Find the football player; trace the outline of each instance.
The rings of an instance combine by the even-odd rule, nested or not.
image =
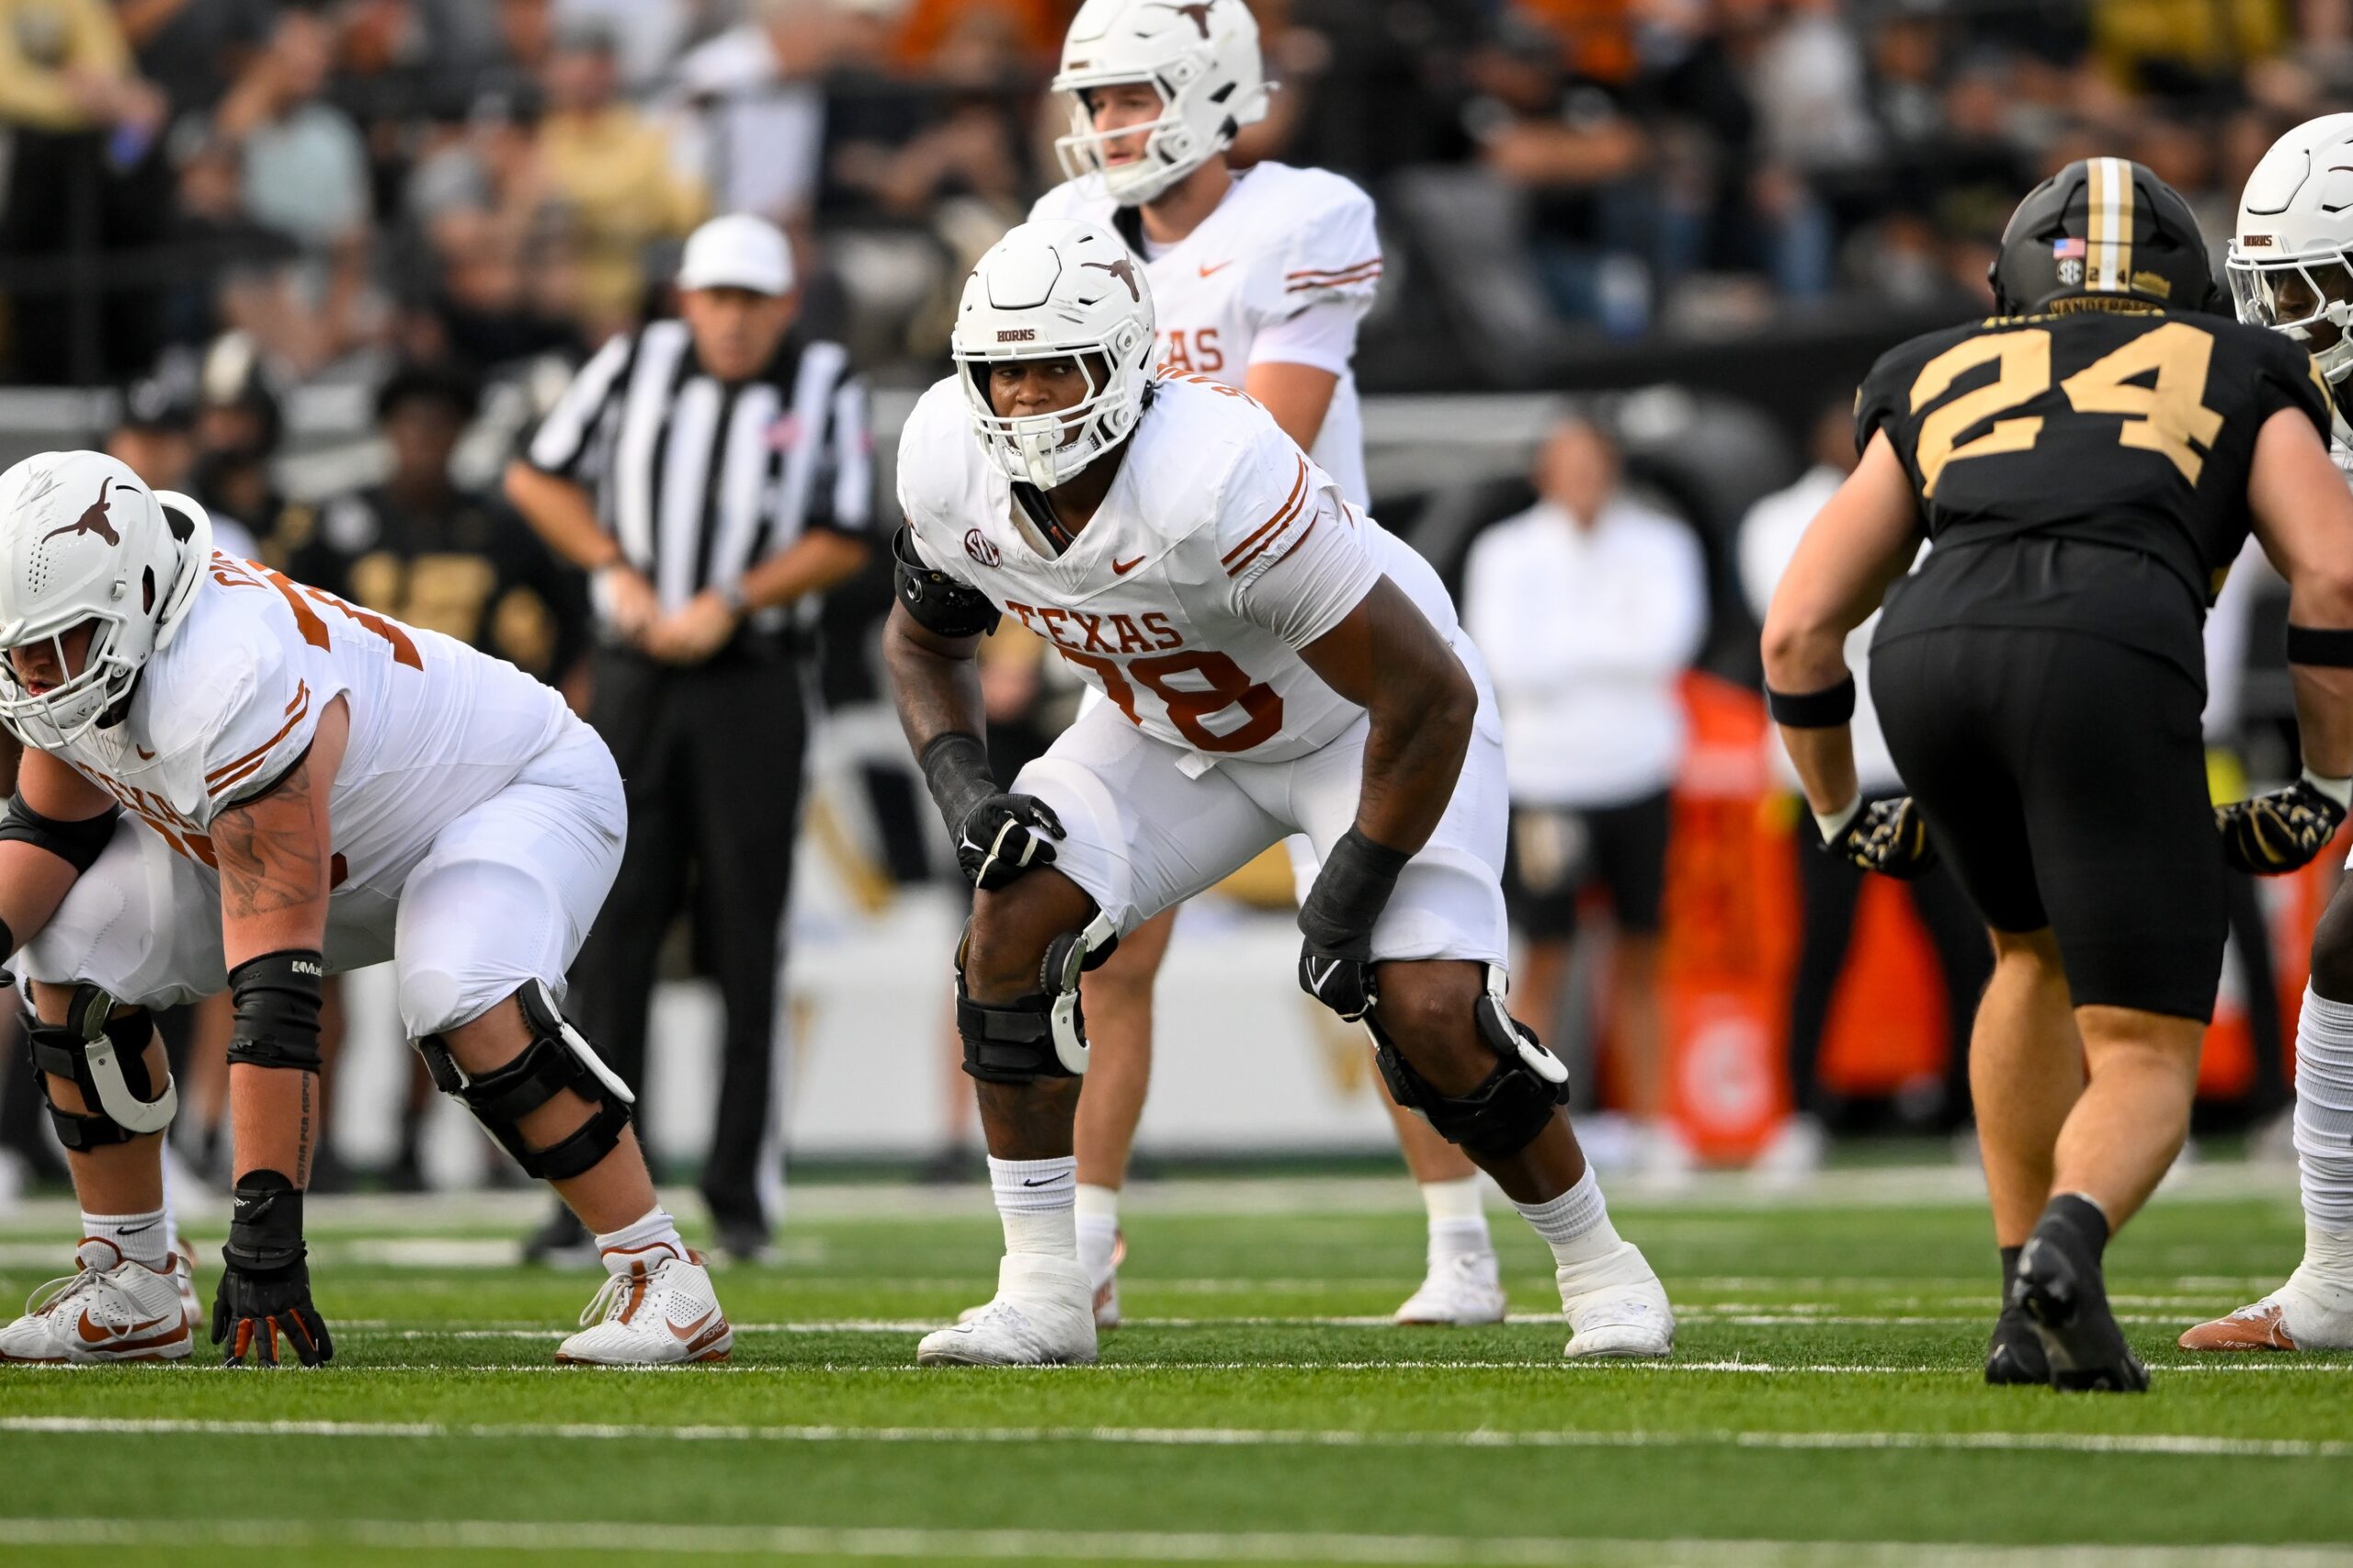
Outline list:
[[[2224,946],[2225,864],[2254,873],[2290,870],[2319,854],[2353,801],[2353,498],[2328,460],[2326,388],[2301,347],[2231,320],[2190,208],[2146,168],[2116,157],[2073,162],[2027,196],[2009,222],[1990,276],[2000,315],[1916,338],[1881,358],[1858,397],[1859,465],[1808,529],[1772,601],[1763,637],[1769,700],[1828,849],[1870,869],[1915,876],[1941,850],[1990,927],[1996,959],[1970,1046],[1972,1085],[2006,1293],[1984,1365],[1987,1381],[2137,1392],[2148,1380],[2109,1311],[2102,1277],[2105,1244],[2145,1201],[2182,1147]],[[2305,767],[2294,785],[2218,811],[2209,805],[2200,717],[2204,702],[2203,616],[2251,529],[2290,585],[2289,643]],[[1875,709],[1910,796],[1860,805],[1847,722],[1855,690],[1842,645],[1886,594],[1870,659]],[[1924,532],[1935,548],[1907,576]]]
[[[1095,1275],[1076,1256],[1073,1121],[1089,1051],[1078,980],[1125,936],[1295,831],[1313,840],[1322,865],[1301,911],[1300,983],[1345,1019],[1367,1023],[1388,1088],[1494,1177],[1552,1248],[1573,1356],[1665,1356],[1674,1327],[1665,1294],[1639,1250],[1618,1237],[1563,1111],[1567,1072],[1505,1008],[1506,935],[1500,883],[1506,814],[1498,727],[1480,660],[1429,566],[1371,522],[1247,393],[1199,378],[1156,379],[1150,282],[1123,242],[1106,228],[1060,220],[1020,225],[968,278],[952,336],[956,370],[921,398],[901,437],[895,604],[884,641],[901,719],[977,896],[958,956],[958,1023],[976,1089],[1006,1246],[995,1297],[976,1314],[920,1342],[921,1363],[1032,1364],[1096,1358]],[[1007,614],[1044,637],[1106,698],[1007,786],[988,774],[973,655],[979,637]]]
[[[2303,1259],[2279,1289],[2224,1317],[2190,1327],[2178,1341],[2188,1350],[2335,1350],[2353,1348],[2353,895],[2342,881],[2316,928],[2297,1032],[2293,1129],[2306,1233]],[[2328,385],[2333,455],[2338,470],[2353,474],[2353,432],[2345,415],[2347,378],[2353,375],[2353,214],[2347,202],[2353,187],[2353,114],[2334,114],[2289,131],[2270,150],[2248,179],[2227,257],[2226,273],[2240,320],[2279,330],[2311,353]]]
[[[1227,159],[1236,131],[1264,117],[1272,85],[1265,80],[1256,24],[1244,0],[1177,6],[1160,0],[1089,0],[1070,26],[1054,85],[1071,119],[1056,150],[1070,179],[1038,200],[1031,219],[1076,219],[1114,229],[1148,276],[1157,313],[1155,360],[1163,373],[1199,375],[1246,390],[1360,510],[1369,507],[1358,400],[1350,368],[1358,325],[1372,303],[1382,263],[1370,198],[1340,175],[1267,161],[1236,172]],[[1172,909],[1136,930],[1081,985],[1095,1033],[1094,1077],[1078,1121],[1080,1256],[1097,1279],[1098,1324],[1117,1324],[1118,1200],[1147,1089],[1153,1042],[1152,992],[1176,916]],[[1428,1215],[1426,1280],[1394,1313],[1400,1323],[1498,1323],[1506,1310],[1474,1165],[1461,1153],[1392,1102],[1389,1107]],[[1302,898],[1317,872],[1305,839],[1289,841]]]
[[[404,1027],[445,1091],[457,1095],[531,1175],[551,1181],[598,1236],[609,1278],[556,1359],[593,1365],[723,1359],[733,1340],[704,1269],[657,1202],[630,1122],[631,1094],[558,1011],[555,989],[611,883],[627,826],[620,781],[608,751],[549,687],[447,636],[405,626],[213,550],[209,518],[185,495],[148,490],[123,463],[96,452],[45,452],[0,473],[0,720],[26,746],[17,792],[0,817],[0,945],[23,974],[30,1051],[84,1210],[76,1267],[0,1331],[0,1361],[181,1360],[194,1335],[163,1244],[161,1144],[176,1100],[150,1010],[229,990],[237,1023],[228,1052],[235,1184],[210,1336],[231,1363],[320,1365],[335,1349],[307,1272],[302,1199],[316,1138],[321,983],[327,974],[390,960]]]

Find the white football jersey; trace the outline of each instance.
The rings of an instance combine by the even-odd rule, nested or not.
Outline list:
[[[144,665],[122,721],[93,728],[54,755],[108,792],[181,855],[217,867],[209,832],[220,813],[282,776],[312,744],[321,715],[339,695],[348,699],[350,737],[330,797],[334,888],[393,893],[449,820],[495,794],[574,721],[558,693],[521,671],[445,635],[406,626],[291,581],[266,567],[215,552],[210,571],[172,641]]]
[[[1144,263],[1154,303],[1161,370],[1171,375],[1202,375],[1239,387],[1255,362],[1302,362],[1334,373],[1339,380],[1310,456],[1339,483],[1342,495],[1361,508],[1370,506],[1364,464],[1362,412],[1349,363],[1355,324],[1372,305],[1382,262],[1371,199],[1338,174],[1269,162],[1237,174],[1229,193],[1190,234]],[[1080,219],[1117,231],[1118,205],[1103,192],[1099,176],[1088,176],[1049,190],[1032,208],[1030,219]],[[1311,307],[1329,305],[1345,331],[1312,330]]]
[[[1303,454],[1260,405],[1230,387],[1200,378],[1162,379],[1121,453],[1120,471],[1101,507],[1058,556],[1016,504],[1010,480],[979,446],[957,378],[949,377],[923,395],[900,437],[898,496],[921,557],[983,593],[1003,612],[1049,641],[1105,697],[1147,733],[1201,756],[1203,767],[1222,755],[1280,762],[1313,753],[1343,733],[1364,711],[1323,683],[1295,652],[1330,631],[1386,575],[1399,585],[1449,642],[1461,640],[1452,602],[1428,563],[1342,497],[1336,481]]]

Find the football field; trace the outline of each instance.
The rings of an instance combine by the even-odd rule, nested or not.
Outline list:
[[[2188,1173],[2109,1253],[2118,1311],[2155,1372],[2146,1398],[1984,1388],[1977,1366],[1993,1304],[1993,1257],[1972,1177],[1954,1170],[1847,1170],[1786,1198],[1712,1180],[1675,1197],[1625,1194],[1614,1212],[1665,1278],[1682,1316],[1677,1358],[1664,1366],[1565,1365],[1548,1258],[1507,1209],[1493,1215],[1518,1315],[1492,1330],[1394,1329],[1381,1320],[1419,1275],[1422,1221],[1404,1180],[1178,1181],[1137,1189],[1126,1218],[1125,1327],[1106,1336],[1100,1367],[1017,1371],[916,1369],[915,1338],[987,1292],[999,1244],[984,1191],[804,1185],[775,1266],[719,1274],[737,1346],[726,1367],[632,1374],[553,1369],[548,1353],[595,1288],[594,1275],[516,1267],[513,1239],[539,1210],[536,1198],[321,1200],[313,1206],[313,1276],[339,1351],[329,1370],[277,1375],[182,1367],[0,1372],[0,1562],[85,1563],[109,1546],[125,1561],[264,1564],[690,1558],[706,1562],[1433,1563],[2295,1563],[2344,1561],[2353,1532],[2353,1358],[2192,1360],[2169,1347],[2178,1329],[2275,1284],[2301,1246],[2290,1176],[2217,1166]],[[41,1201],[0,1221],[0,1299],[12,1304],[68,1256],[71,1210]],[[221,1228],[210,1214],[194,1224],[208,1307]]]

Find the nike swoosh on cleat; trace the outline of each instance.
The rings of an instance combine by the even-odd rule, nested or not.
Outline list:
[[[692,1324],[682,1328],[675,1324],[667,1324],[671,1333],[682,1342],[691,1343],[716,1313],[715,1308],[699,1317]]]
[[[128,1339],[167,1322],[168,1314],[129,1324],[118,1334],[98,1326],[92,1322],[88,1312],[85,1309],[79,1317],[78,1331],[83,1341],[91,1345],[101,1345],[117,1338]]]

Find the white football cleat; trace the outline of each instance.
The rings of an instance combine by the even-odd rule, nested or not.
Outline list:
[[[192,1334],[202,1323],[202,1309],[193,1283],[195,1262],[193,1253],[185,1241],[176,1242],[173,1260],[173,1270],[180,1299]]]
[[[992,1301],[950,1326],[924,1336],[916,1349],[918,1365],[1023,1366],[1094,1363],[1097,1358],[1093,1273],[1076,1260],[1035,1254],[1014,1254],[1001,1259],[998,1291]]]
[[[1099,1266],[1089,1267],[1089,1272],[1093,1281],[1094,1321],[1098,1331],[1116,1329],[1121,1324],[1121,1311],[1117,1273],[1126,1255],[1123,1232],[1115,1233],[1113,1247],[1107,1260]],[[973,1323],[988,1312],[995,1301],[960,1311],[957,1320],[959,1325]]]
[[[2307,1265],[2301,1265],[2279,1290],[2222,1318],[2196,1325],[2179,1335],[2179,1347],[2194,1351],[2309,1351],[2353,1349],[2353,1288],[2320,1278]]]
[[[192,1316],[184,1302],[177,1263],[160,1270],[125,1257],[114,1242],[88,1237],[76,1248],[77,1273],[47,1282],[28,1299],[25,1314],[0,1330],[0,1362],[73,1364],[184,1359],[190,1354]]]
[[[1507,1312],[1507,1300],[1499,1281],[1499,1262],[1492,1251],[1474,1253],[1457,1253],[1431,1259],[1423,1284],[1393,1312],[1393,1321],[1400,1325],[1444,1325],[1465,1326],[1502,1323]]]
[[[1617,1248],[1598,1261],[1575,1269],[1562,1267],[1555,1272],[1572,1336],[1563,1354],[1569,1358],[1658,1358],[1671,1354],[1676,1320],[1662,1284],[1635,1244],[1621,1241]]]
[[[732,1356],[733,1335],[700,1256],[659,1243],[622,1254],[606,1254],[608,1264],[625,1256],[627,1268],[611,1274],[581,1315],[582,1330],[563,1340],[554,1360],[562,1365],[649,1366],[723,1361]]]

